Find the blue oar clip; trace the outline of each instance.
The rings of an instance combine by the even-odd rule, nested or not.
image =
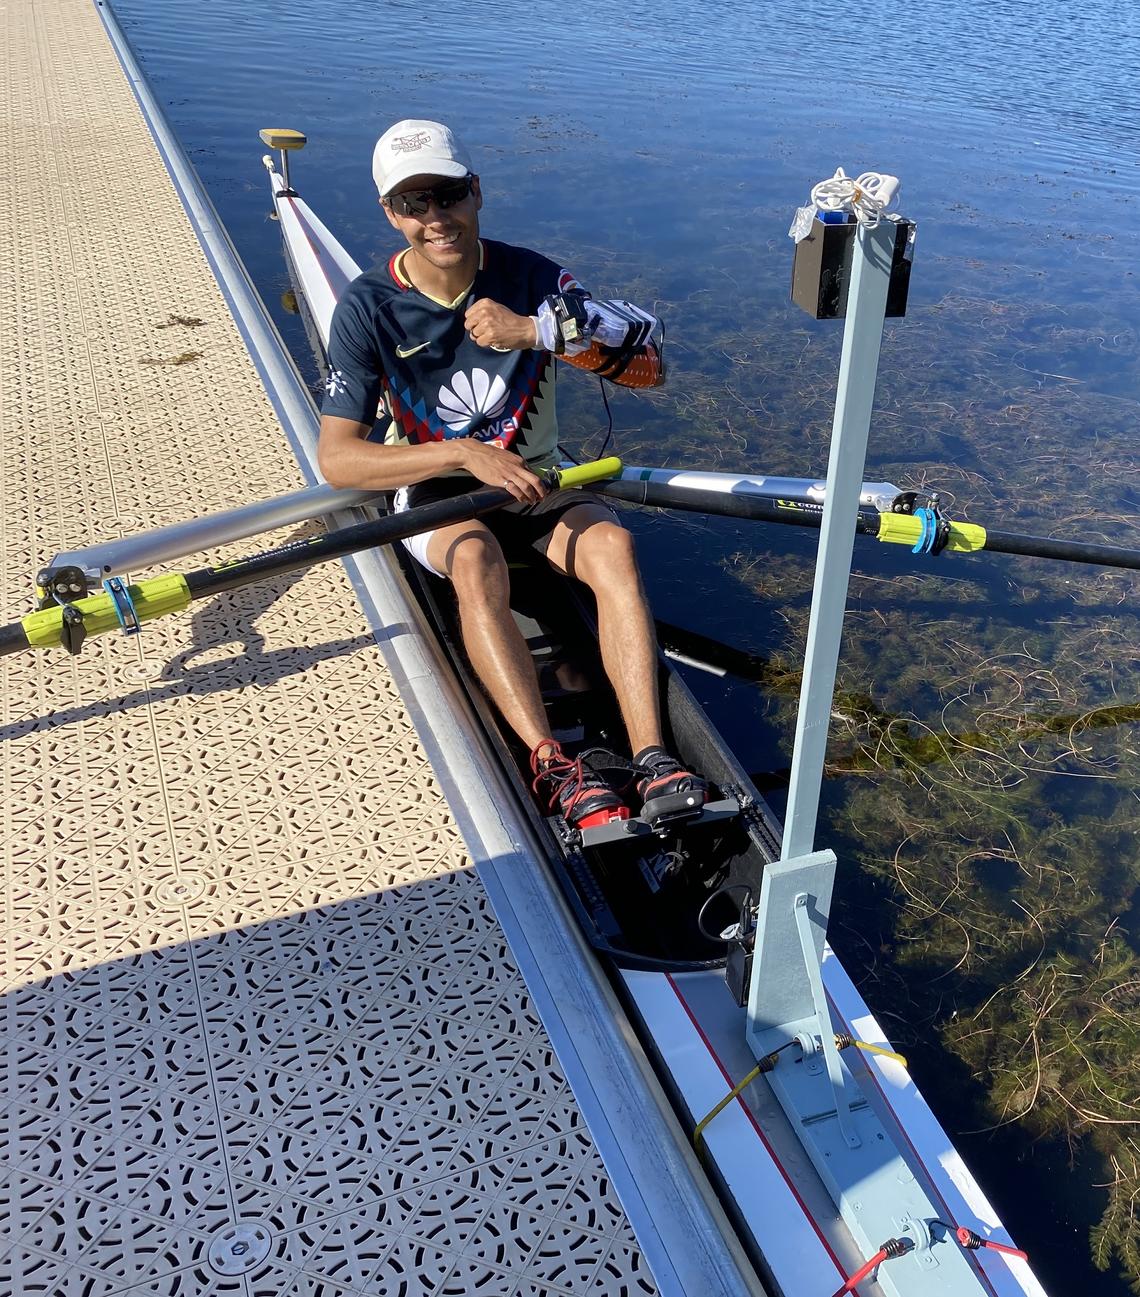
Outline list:
[[[124,633],[128,635],[140,633],[141,624],[126,584],[120,577],[111,577],[103,580],[104,591],[111,597],[119,623]]]
[[[938,493],[931,493],[929,507],[921,507],[914,510],[913,515],[922,523],[922,531],[912,549],[912,553],[937,555],[944,549],[950,537],[950,526],[944,517],[939,506],[940,498]]]
[[[921,507],[915,510],[914,515],[922,524],[922,532],[912,548],[912,554],[930,554],[937,534],[937,519],[932,509]]]

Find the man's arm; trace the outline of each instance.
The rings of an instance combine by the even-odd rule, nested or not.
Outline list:
[[[405,446],[383,445],[367,440],[372,430],[371,425],[328,414],[321,417],[318,451],[319,468],[326,481],[334,487],[362,489],[391,490],[463,468],[457,441],[444,441]]]
[[[660,343],[653,336],[661,328],[658,318],[629,302],[613,300],[597,301],[580,290],[546,297],[536,318],[544,342],[553,341],[554,350],[572,364],[622,386],[637,388],[659,385],[664,382],[665,373]]]
[[[392,490],[456,471],[465,471],[486,485],[505,487],[520,501],[534,504],[545,495],[545,487],[516,454],[470,438],[455,438],[404,446],[381,444],[367,440],[373,426],[333,415],[322,415],[318,448],[318,463],[322,475],[332,487],[368,490]]]

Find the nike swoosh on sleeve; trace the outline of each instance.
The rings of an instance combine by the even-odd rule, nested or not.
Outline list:
[[[396,349],[396,353],[399,358],[407,358],[415,354],[430,345],[430,342],[425,342],[413,347],[405,348],[397,345]]]

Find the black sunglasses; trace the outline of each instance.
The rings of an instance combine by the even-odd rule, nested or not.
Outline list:
[[[391,195],[386,201],[393,212],[402,217],[417,217],[426,215],[432,202],[443,211],[463,202],[472,191],[475,177],[469,174],[461,178],[444,181],[428,189],[407,191]]]

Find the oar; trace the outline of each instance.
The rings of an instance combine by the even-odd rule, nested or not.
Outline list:
[[[812,501],[772,498],[756,494],[677,488],[666,482],[622,480],[594,485],[592,492],[642,505],[819,528],[823,517],[823,505]],[[957,552],[989,551],[1043,557],[1130,569],[1140,569],[1140,550],[992,530],[974,523],[944,522],[945,531],[939,548]],[[883,542],[910,545],[915,552],[928,550],[934,524],[923,509],[914,514],[887,512],[868,507],[859,508],[856,524],[857,534],[876,538]]]
[[[185,608],[193,601],[370,548],[390,544],[413,535],[488,514],[514,502],[515,497],[504,488],[487,488],[285,545],[263,553],[194,572],[160,576],[129,585],[115,577],[104,582],[104,592],[67,601],[65,584],[48,587],[59,602],[0,628],[0,656],[30,648],[48,648],[62,644],[75,654],[85,638],[121,628],[128,633],[139,630],[141,623]],[[547,488],[574,487],[596,482],[621,472],[621,460],[613,457],[567,469],[553,469],[541,475]]]

